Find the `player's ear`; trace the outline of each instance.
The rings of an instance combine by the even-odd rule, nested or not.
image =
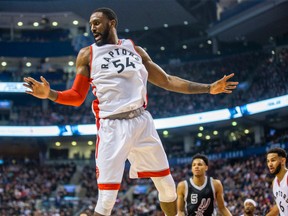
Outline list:
[[[286,158],[282,157],[281,162],[282,165],[285,165],[286,163]]]
[[[110,23],[110,25],[116,28],[116,20],[111,20]]]

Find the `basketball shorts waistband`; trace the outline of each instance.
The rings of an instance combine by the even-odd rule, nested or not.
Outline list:
[[[117,118],[117,120],[130,119],[135,118],[141,115],[142,115],[145,110],[143,107],[141,107],[135,110],[125,112],[112,115],[105,118],[104,119],[116,120]]]

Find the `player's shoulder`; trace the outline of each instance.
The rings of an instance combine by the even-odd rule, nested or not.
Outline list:
[[[213,183],[220,184],[222,184],[220,180],[215,178],[210,177]]]
[[[187,180],[186,179],[181,181],[177,184],[178,189],[179,188],[185,188],[187,184]]]
[[[89,51],[90,53],[90,48],[92,45],[88,46],[87,46],[80,49],[80,52],[85,52]]]
[[[216,189],[220,187],[224,187],[222,186],[222,182],[218,179],[212,178],[211,176],[211,178],[214,188],[216,188]]]
[[[86,47],[80,49],[80,52],[79,50],[78,56],[82,58],[90,58],[90,46],[86,46]]]
[[[80,49],[79,54],[80,55],[89,55],[90,53],[90,46],[86,46],[86,47]]]
[[[149,55],[145,50],[145,49],[140,46],[134,46],[135,51],[141,56],[142,60],[144,63],[150,61],[151,61],[151,59]]]
[[[181,186],[185,185],[186,180],[183,180],[181,181],[176,185]]]
[[[186,180],[182,180],[184,181],[180,181],[177,185],[177,193],[181,193],[179,194],[183,193],[183,195],[186,189],[186,183],[187,185]]]
[[[136,45],[135,47],[134,45],[135,50],[139,53],[139,52],[143,53],[144,52],[145,54],[145,50],[140,46]]]
[[[89,46],[87,47],[81,48],[78,54],[77,59],[77,63],[81,65],[88,64],[89,64],[90,60],[90,50]]]

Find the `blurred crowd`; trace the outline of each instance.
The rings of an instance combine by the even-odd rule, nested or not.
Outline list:
[[[98,195],[98,190],[95,169],[95,163],[93,159],[89,159],[89,164],[78,163],[72,160],[66,163],[46,160],[46,163],[28,159],[20,160],[6,159],[2,158],[0,165],[0,216],[69,216],[83,214],[87,216],[92,216]],[[268,212],[273,204],[273,199],[271,187],[271,182],[273,177],[268,174],[265,155],[252,155],[254,156],[229,159],[211,159],[209,166],[208,175],[214,178],[220,179],[224,187],[224,196],[227,206],[233,215],[239,215],[243,213],[243,203],[245,199],[252,198],[258,203],[256,211],[256,215],[261,216]],[[121,186],[115,206],[112,215],[123,216],[163,216],[160,207],[158,199],[158,193],[150,179],[130,179],[128,169],[125,169]],[[189,159],[187,163],[170,166],[171,172],[176,183],[188,178],[192,175]],[[284,130],[282,133],[276,134],[272,137],[270,142],[266,143],[266,147],[288,143],[288,132]],[[210,150],[198,148],[192,154],[180,155],[174,155],[174,158],[192,158],[193,155],[199,152],[207,155],[215,153],[215,148]],[[224,146],[221,152],[230,152],[231,143]],[[250,148],[254,146],[253,141],[247,141]],[[238,146],[237,150],[243,150],[248,148]],[[125,168],[129,168],[128,161]],[[168,153],[171,149],[165,148]]]
[[[3,216],[45,216],[54,216],[58,215],[69,216],[73,215],[73,207],[64,202],[64,198],[68,193],[63,188],[59,188],[60,185],[70,184],[69,183],[76,169],[76,165],[72,163],[71,164],[41,165],[34,161],[25,160],[27,161],[11,161],[11,163],[0,165],[0,215]]]
[[[1,166],[0,187],[0,212],[2,216],[68,216],[84,213],[90,216],[94,210],[97,197],[97,187],[94,166],[87,166],[82,170],[79,185],[84,188],[86,192],[77,202],[65,201],[68,193],[63,190],[59,190],[59,186],[69,182],[74,173],[75,165],[41,165],[35,164],[13,164]],[[258,157],[243,158],[224,160],[217,160],[210,163],[208,175],[221,180],[224,187],[224,196],[227,206],[233,215],[238,215],[242,214],[244,209],[243,204],[244,200],[248,198],[254,199],[257,203],[256,214],[260,216],[265,214],[270,209],[273,204],[273,199],[271,187],[271,183],[265,161],[265,154]],[[118,198],[113,211],[112,215],[123,216],[163,216],[158,201],[158,194],[150,179],[145,179],[133,180],[128,178],[128,172],[125,171]],[[176,184],[185,179],[191,177],[191,164],[187,164],[183,166],[178,165],[171,167],[171,172],[175,180]],[[137,190],[134,188],[143,186],[146,190]],[[132,196],[126,196],[129,192]]]
[[[235,73],[235,77],[231,79],[240,82],[237,90],[230,95],[224,94],[211,96],[207,94],[195,95],[188,95],[175,93],[164,90],[152,85],[148,84],[148,104],[147,108],[155,118],[169,117],[179,115],[196,113],[241,105],[261,100],[288,94],[288,70],[288,49],[284,48],[273,54],[262,51],[246,53],[206,60],[189,62],[182,62],[175,61],[169,64],[161,65],[169,74],[178,76],[195,82],[210,83],[231,73]],[[71,107],[62,105],[58,105],[52,102],[44,102],[29,95],[14,96],[12,97],[7,94],[2,95],[0,99],[13,100],[13,107],[6,118],[0,118],[0,124],[9,125],[42,125],[81,124],[94,123],[95,119],[91,111],[91,103],[94,97],[90,91],[84,104],[79,107]],[[24,76],[30,76],[38,78],[42,75],[47,78],[53,88],[62,90],[71,85],[74,75],[68,74],[61,70],[54,72],[35,73],[20,75],[21,81]],[[19,76],[14,77],[12,72],[6,71],[2,71],[0,74],[0,81],[12,81],[17,78],[19,81]]]

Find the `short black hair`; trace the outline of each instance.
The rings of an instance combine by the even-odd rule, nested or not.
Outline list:
[[[92,13],[101,12],[106,15],[109,20],[115,20],[116,22],[115,28],[116,26],[117,28],[118,23],[118,19],[116,14],[112,9],[104,7],[102,7],[97,9]]]
[[[197,154],[193,156],[192,160],[192,164],[194,160],[197,159],[202,159],[205,163],[207,167],[209,163],[208,157],[202,154],[198,153]]]
[[[282,157],[287,158],[287,154],[285,150],[279,147],[277,147],[270,149],[267,153],[267,155],[271,153],[275,153],[279,156]]]

